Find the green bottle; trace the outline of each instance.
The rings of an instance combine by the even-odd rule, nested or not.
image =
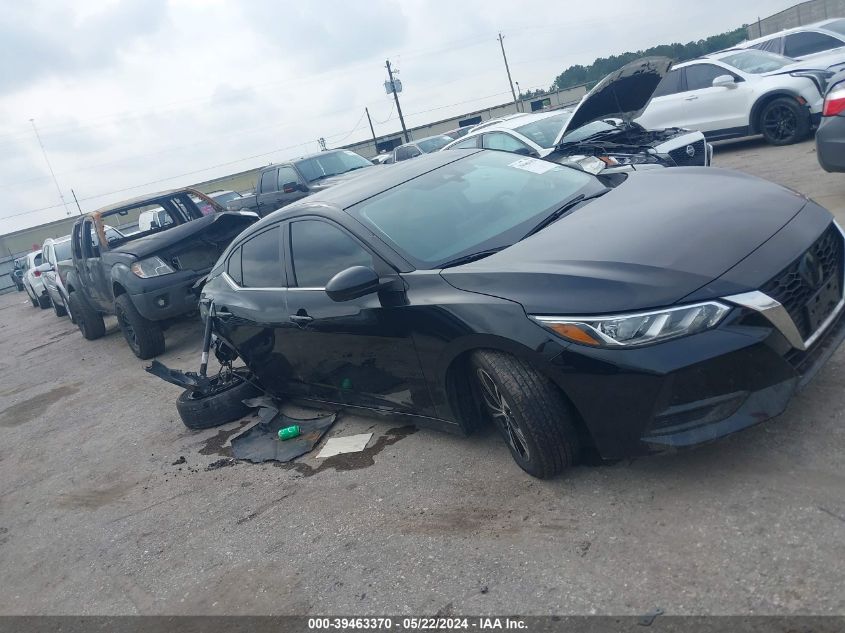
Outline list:
[[[300,426],[296,425],[291,425],[293,426],[286,427],[279,430],[278,435],[279,439],[284,441],[290,439],[297,437],[301,434]]]

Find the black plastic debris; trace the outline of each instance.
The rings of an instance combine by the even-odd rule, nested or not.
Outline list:
[[[257,424],[231,440],[232,455],[236,458],[256,463],[271,461],[287,462],[311,451],[336,420],[337,415],[333,413],[328,415],[307,419],[292,418],[280,413],[278,403],[268,396],[261,396],[243,402],[249,406],[259,408]],[[301,436],[285,441],[278,440],[279,429],[298,424],[301,429]]]
[[[192,372],[183,372],[179,370],[171,369],[156,360],[153,360],[151,366],[145,367],[145,371],[162,379],[170,383],[184,388],[191,391],[197,391],[202,392],[208,390],[212,384],[212,380],[205,376]]]

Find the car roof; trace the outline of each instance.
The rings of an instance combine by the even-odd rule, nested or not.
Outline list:
[[[531,123],[537,121],[553,117],[562,114],[572,114],[573,110],[570,108],[563,108],[559,109],[535,113],[527,113],[520,117],[512,117],[488,128],[484,128],[486,132],[494,128],[501,129],[515,129]]]
[[[784,29],[774,33],[742,42],[743,47],[751,46],[754,44],[763,42],[792,33],[808,31],[817,31],[821,30],[836,36],[840,39],[845,39],[842,34],[825,28],[829,24],[844,19],[842,18],[830,18],[824,20],[796,27]]]
[[[147,202],[151,204],[162,198],[166,198],[179,193],[195,194],[202,193],[190,187],[188,188],[177,188],[163,191],[156,193],[143,195],[99,208],[88,214],[90,216],[96,214],[104,214],[127,207],[140,206]]]
[[[355,153],[350,150],[343,149],[337,148],[339,149],[332,149],[313,153],[300,156],[281,163],[276,164],[268,166],[268,167],[279,167],[277,166],[293,163],[300,161],[314,158],[326,155],[331,153],[344,152],[348,152]]]

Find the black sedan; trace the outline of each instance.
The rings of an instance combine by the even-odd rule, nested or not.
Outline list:
[[[486,419],[496,423],[519,466],[536,477],[551,477],[576,460],[582,447],[592,444],[605,459],[698,444],[780,415],[796,390],[812,377],[845,336],[843,288],[843,235],[828,211],[795,192],[740,173],[710,168],[680,168],[596,177],[575,169],[500,152],[458,150],[427,155],[314,195],[269,216],[240,234],[216,264],[201,294],[227,360],[238,354],[266,389],[277,394],[361,409],[466,433]]]

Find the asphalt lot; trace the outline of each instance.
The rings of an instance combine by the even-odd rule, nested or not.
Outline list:
[[[331,434],[373,431],[373,443],[363,454],[321,462],[309,456],[285,467],[241,463],[207,471],[208,465],[226,455],[225,441],[241,423],[195,434],[181,425],[173,403],[179,390],[143,372],[112,321],[105,339],[86,343],[68,320],[31,307],[23,292],[0,297],[0,614],[353,614],[576,613],[641,614],[658,606],[671,614],[843,614],[845,607],[845,352],[841,349],[781,418],[692,451],[602,465],[580,466],[549,482],[538,481],[521,472],[492,431],[468,438],[393,426],[378,419],[342,416]],[[715,163],[761,175],[810,194],[845,222],[845,176],[825,174],[817,165],[812,142],[778,149],[753,141],[717,147]],[[202,331],[194,321],[170,329],[166,365],[194,369]]]

